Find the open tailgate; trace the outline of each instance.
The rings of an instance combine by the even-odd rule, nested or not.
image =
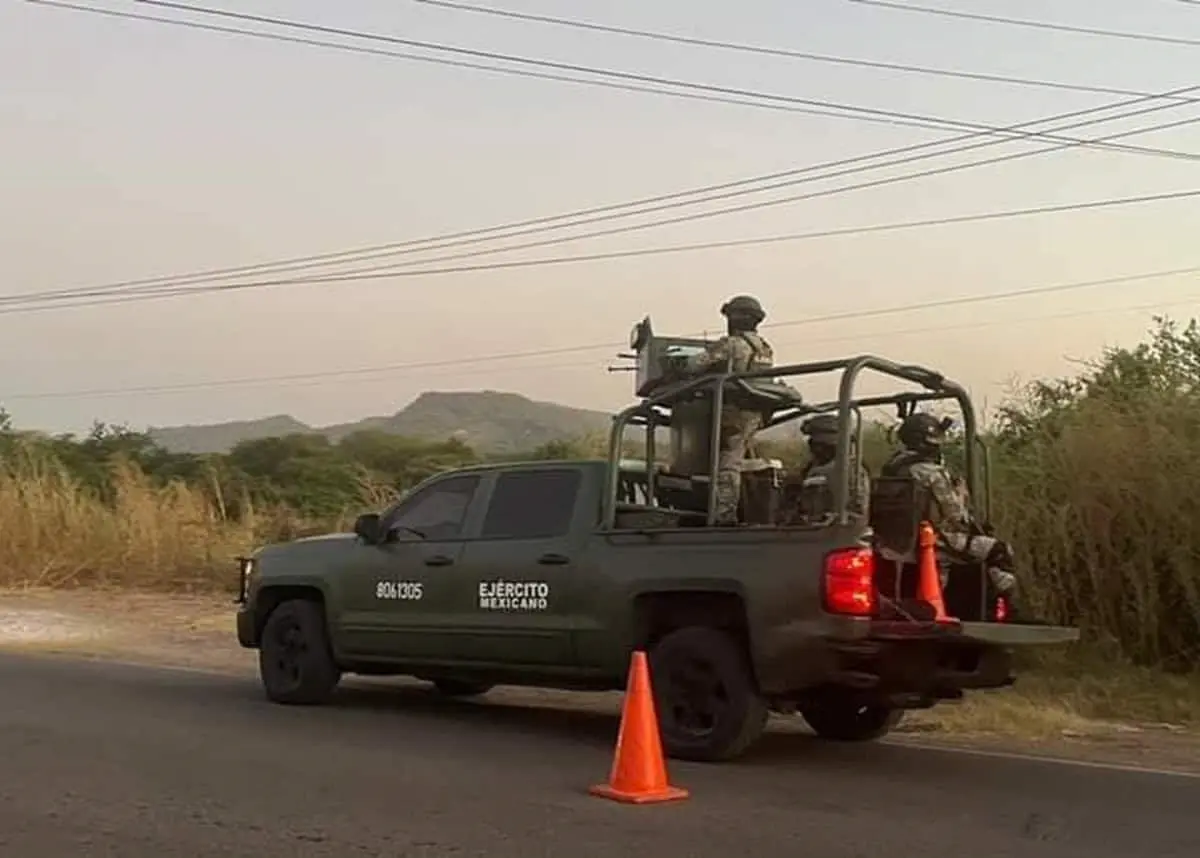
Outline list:
[[[961,622],[961,637],[989,644],[1008,646],[1037,646],[1056,645],[1078,641],[1080,637],[1080,629],[1072,627],[1049,625],[1030,625],[1014,623],[974,622]]]

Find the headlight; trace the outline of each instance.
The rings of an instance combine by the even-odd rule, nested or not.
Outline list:
[[[239,565],[239,573],[238,594],[237,603],[244,603],[246,600],[250,582],[252,576],[256,570],[256,562],[254,558],[250,557],[237,557]]]

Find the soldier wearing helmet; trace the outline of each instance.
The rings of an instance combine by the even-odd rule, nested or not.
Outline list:
[[[958,482],[951,475],[942,460],[942,446],[952,422],[927,413],[914,412],[904,419],[897,432],[898,439],[903,446],[881,469],[881,477],[906,476],[914,480],[928,495],[927,508],[921,511],[921,517],[932,524],[943,548],[986,564],[989,576],[997,592],[1012,596],[1017,581],[1012,573],[1013,559],[1011,548],[1007,543],[985,533],[974,519]]]
[[[806,420],[801,426],[801,431],[806,437],[811,457],[801,476],[800,506],[801,518],[807,522],[815,522],[835,513],[831,480],[834,472],[839,426],[836,416],[832,414],[818,414]],[[866,518],[869,512],[870,477],[861,464],[857,449],[852,449],[848,508],[852,514]],[[852,428],[851,447],[856,447],[857,435]]]
[[[688,359],[681,367],[686,374],[699,374],[729,370],[736,373],[773,367],[773,349],[756,330],[766,314],[759,301],[750,295],[739,295],[726,302],[720,310],[727,319],[727,335],[712,344],[703,352]],[[741,492],[741,465],[757,431],[762,427],[764,417],[761,412],[744,408],[726,397],[720,417],[719,455],[716,479],[717,486],[716,523],[724,525],[736,525]]]

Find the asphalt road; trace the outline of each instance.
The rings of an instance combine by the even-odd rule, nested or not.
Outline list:
[[[442,701],[418,687],[349,688],[336,706],[306,709],[271,706],[251,679],[35,657],[0,656],[0,856],[11,858],[274,856],[457,856],[586,858],[625,855],[739,858],[878,856],[913,858],[1020,856],[1147,858],[1200,855],[1200,779],[879,745],[838,747],[801,735],[775,734],[745,761],[721,766],[671,763],[672,781],[693,791],[689,802],[630,808],[586,795],[586,787],[606,776],[616,729],[614,718],[583,712]]]

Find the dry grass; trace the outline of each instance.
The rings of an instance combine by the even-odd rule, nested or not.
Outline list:
[[[242,522],[227,521],[203,493],[180,484],[156,488],[135,468],[119,467],[113,477],[114,496],[109,504],[87,490],[52,461],[29,458],[15,463],[8,473],[0,474],[0,517],[5,535],[0,544],[0,586],[24,585],[58,587],[120,585],[130,587],[190,591],[230,585],[235,556],[254,547],[266,524],[252,515]]]
[[[960,704],[948,705],[914,715],[910,720],[922,729],[948,733],[1013,737],[1036,740],[1110,735],[1133,728],[1193,732],[1200,724],[1200,681],[1188,676],[1174,676],[1149,669],[1126,666],[1098,666],[1077,655],[1066,655],[1046,661],[1019,674],[1018,684],[1009,689],[971,694]]]

